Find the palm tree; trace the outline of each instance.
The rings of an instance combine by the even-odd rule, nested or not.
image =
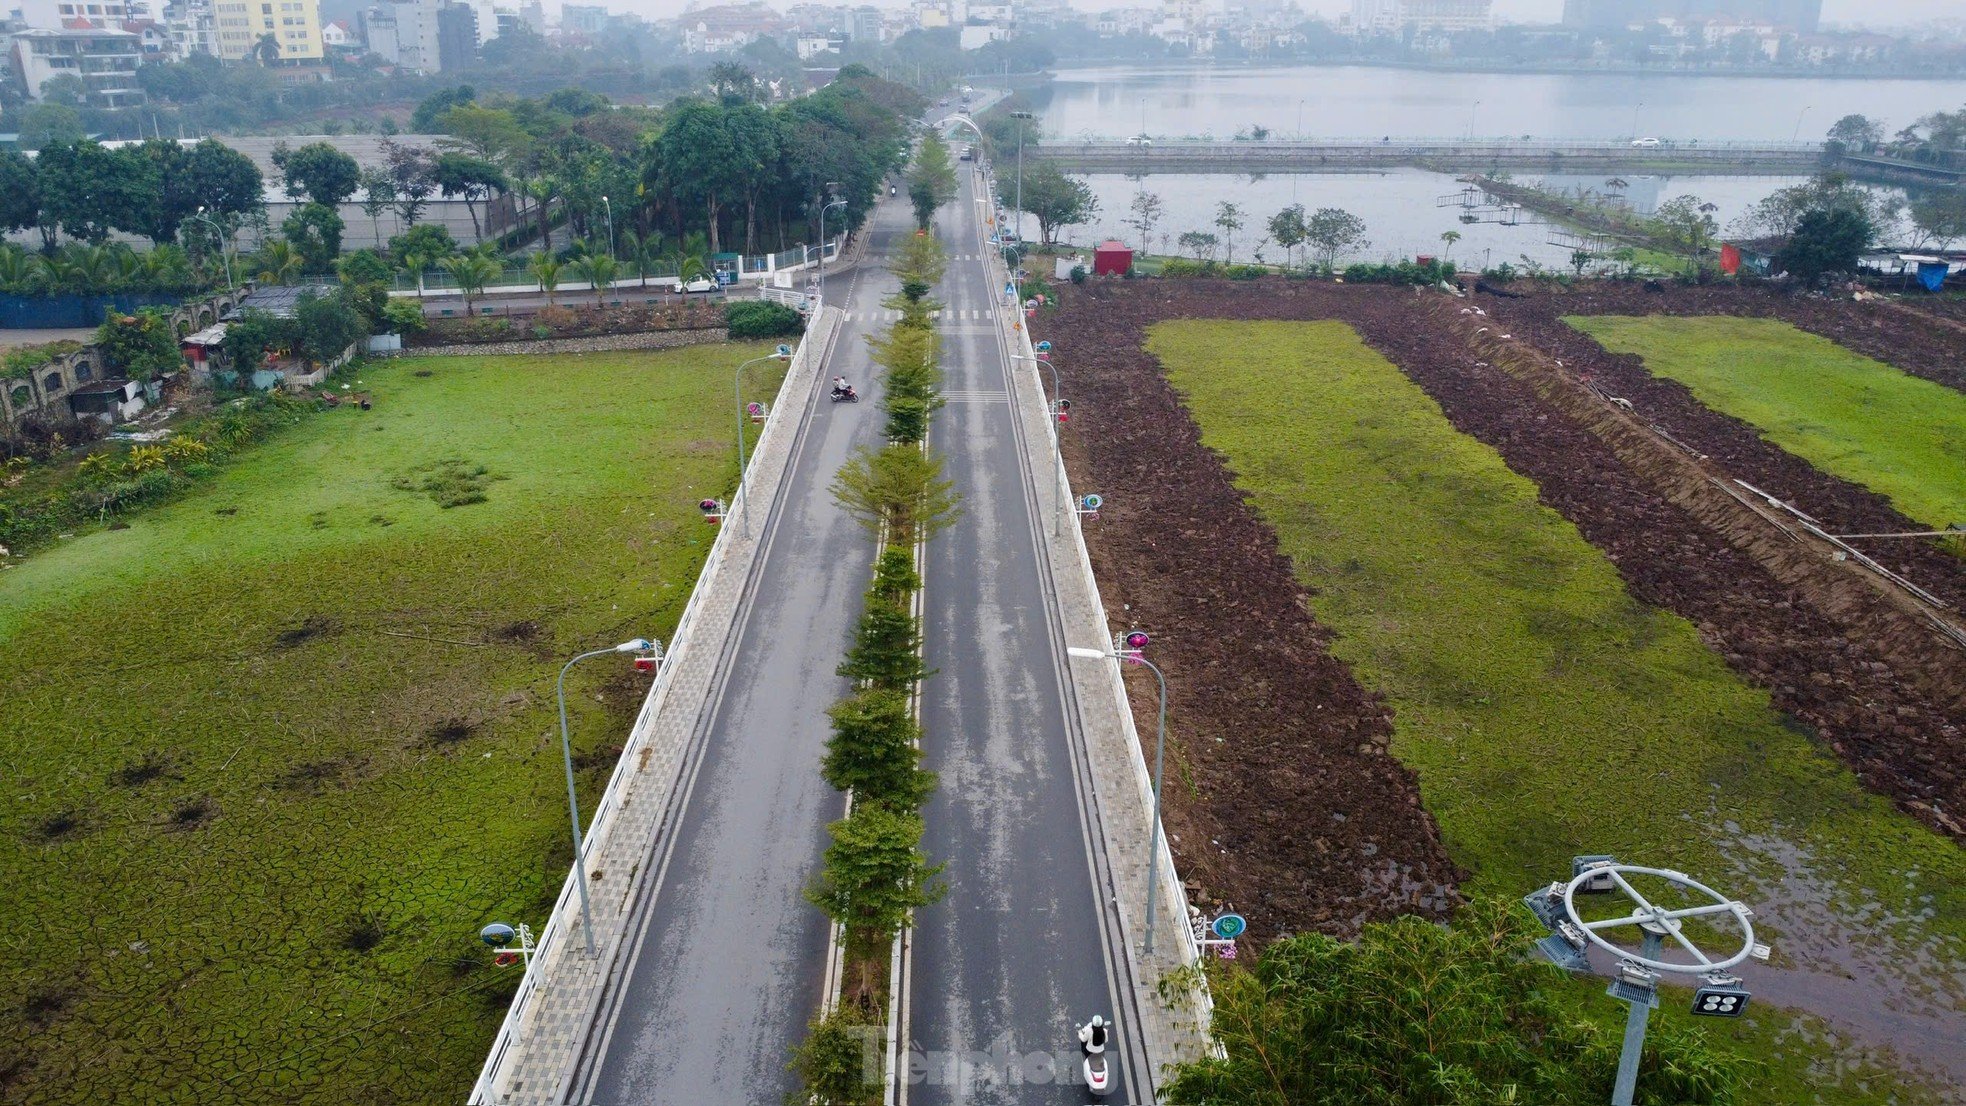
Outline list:
[[[661,238],[660,232],[651,231],[644,237],[631,228],[623,231],[621,238],[621,258],[633,268],[641,285],[645,287],[651,266],[655,261]]]
[[[498,264],[480,254],[466,253],[446,259],[444,265],[454,279],[465,302],[467,314],[474,313],[475,298],[500,271]]]
[[[552,175],[543,175],[523,183],[524,191],[536,203],[542,247],[547,252],[552,252],[552,241],[550,217],[550,206],[561,190],[560,182]]]
[[[280,59],[281,48],[275,35],[270,32],[262,35],[257,41],[249,54],[262,66],[269,66]]]
[[[424,294],[424,276],[432,261],[430,256],[415,250],[406,250],[399,256],[399,262],[405,271],[414,276],[419,297]]]
[[[1463,235],[1459,231],[1450,230],[1441,234],[1440,239],[1446,244],[1443,253],[1443,257],[1451,257],[1451,252],[1453,245],[1462,239]]]
[[[582,279],[590,283],[595,292],[597,308],[602,305],[605,292],[611,287],[619,273],[619,265],[615,259],[604,254],[590,254],[573,262],[573,269]]]
[[[261,250],[256,263],[260,270],[255,279],[263,283],[286,285],[296,279],[304,269],[305,261],[289,242],[283,239],[275,239],[265,243]]]
[[[529,271],[536,279],[546,297],[548,308],[553,307],[555,302],[555,292],[560,281],[562,266],[551,254],[541,251],[531,255],[528,266]]]
[[[38,258],[22,249],[8,245],[0,249],[0,290],[12,294],[30,294],[43,290],[45,283],[45,271]]]

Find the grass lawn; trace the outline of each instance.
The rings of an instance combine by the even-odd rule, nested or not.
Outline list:
[[[1776,320],[1723,317],[1646,317],[1592,316],[1565,319],[1612,351],[1641,356],[1652,373],[1683,382],[1704,405],[1754,426],[1770,441],[1827,473],[1886,495],[1903,515],[1936,528],[1966,520],[1966,395],[1846,350],[1833,342]]]
[[[1573,854],[1611,853],[1628,862],[1683,869],[1751,901],[1787,876],[1775,858],[1791,848],[1814,863],[1807,879],[1829,888],[1825,913],[1871,906],[1893,920],[1880,931],[1909,949],[1934,944],[1955,963],[1966,926],[1966,861],[1960,850],[1863,790],[1856,778],[1773,711],[1765,694],[1740,682],[1681,619],[1631,600],[1612,565],[1487,446],[1455,430],[1431,398],[1342,324],[1173,321],[1152,327],[1148,341],[1201,426],[1205,443],[1224,453],[1310,587],[1315,615],[1338,634],[1333,650],[1395,707],[1394,753],[1414,768],[1453,857],[1474,872],[1469,891],[1517,896],[1568,874]],[[1858,1087],[1859,1074],[1831,1075],[1821,1050],[1805,1065],[1789,1045],[1757,1091],[1755,1102],[1888,1103],[1889,1079]],[[1766,1007],[1745,1022],[1710,1025],[1766,1059],[1792,1019]]]
[[[734,482],[729,368],[764,345],[583,356],[410,359],[365,369],[374,411],[327,410],[241,456],[188,498],[132,517],[130,528],[82,534],[0,574],[0,781],[0,876],[7,910],[0,994],[0,1099],[9,1102],[363,1103],[462,1101],[518,974],[492,969],[474,934],[488,920],[542,924],[570,858],[552,684],[560,662],[575,651],[673,627],[713,535],[694,505]],[[568,680],[588,796],[596,795],[648,682],[604,657]],[[751,378],[758,391],[776,383],[776,364]]]

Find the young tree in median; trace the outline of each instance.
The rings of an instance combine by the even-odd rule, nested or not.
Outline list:
[[[947,144],[940,135],[931,131],[923,137],[915,159],[907,174],[907,185],[918,228],[925,231],[930,227],[936,210],[956,197],[958,190],[957,179]]]
[[[918,815],[896,811],[878,803],[857,804],[849,816],[826,827],[833,842],[827,847],[819,879],[806,892],[806,899],[847,930],[847,952],[859,967],[859,977],[852,988],[859,996],[868,993],[886,956],[874,959],[903,927],[911,911],[937,902],[947,889],[935,879],[943,867],[929,864],[919,847],[924,825]]]
[[[1067,176],[1051,163],[1043,162],[1026,172],[1022,188],[1022,201],[1026,210],[1039,221],[1041,245],[1051,245],[1059,228],[1089,222],[1098,211],[1098,204],[1088,184],[1083,180]]]
[[[879,1019],[862,1012],[857,1005],[848,1004],[810,1022],[805,1040],[796,1048],[791,1066],[798,1076],[800,1087],[789,1095],[786,1101],[794,1106],[876,1106],[881,1102],[885,1084],[878,1078],[883,1069],[884,1035]]]
[[[906,547],[953,524],[958,513],[960,497],[953,491],[953,480],[944,479],[942,458],[910,445],[892,445],[875,452],[860,447],[836,475],[831,490],[842,507],[871,531],[884,535],[891,544]]]
[[[903,691],[931,674],[921,659],[921,635],[919,621],[906,609],[896,603],[875,601],[869,603],[856,627],[854,641],[838,670],[839,675],[867,683],[876,689]]]
[[[1306,240],[1316,261],[1325,272],[1330,272],[1341,254],[1362,249],[1369,244],[1365,236],[1366,224],[1356,216],[1341,209],[1323,208],[1313,213],[1306,224]]]
[[[878,802],[905,813],[915,812],[936,786],[935,774],[921,769],[920,728],[911,714],[908,692],[869,688],[836,703],[829,711],[833,732],[821,767],[825,780],[836,789],[852,793],[856,803]]]

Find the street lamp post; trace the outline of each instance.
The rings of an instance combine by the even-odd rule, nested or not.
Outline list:
[[[1145,939],[1144,952],[1149,955],[1153,954],[1156,918],[1158,863],[1161,828],[1161,805],[1166,727],[1166,685],[1163,672],[1157,666],[1136,652],[1123,655],[1116,650],[1076,647],[1068,647],[1067,651],[1070,656],[1087,659],[1111,659],[1117,662],[1128,660],[1144,665],[1152,671],[1157,679],[1159,695],[1156,753],[1153,780],[1153,804],[1146,888],[1147,892]]]
[[[1794,132],[1792,136],[1792,142],[1799,142],[1799,138],[1804,119],[1814,105],[1807,105],[1802,108],[1798,115]]]
[[[1300,99],[1297,106],[1297,118],[1296,137],[1299,142],[1303,141],[1305,137],[1303,127],[1303,114],[1306,100]]]
[[[1025,122],[1035,117],[1032,112],[1025,111],[1015,111],[1010,114],[1018,120],[1019,131],[1017,156],[1016,207],[1018,218],[1017,230],[1019,243],[1023,243],[1022,222],[1024,212],[1021,201],[1022,157],[1025,135]]]
[[[600,655],[630,653],[654,653],[656,661],[660,660],[660,642],[638,638],[608,648],[581,653],[569,660],[560,671],[556,685],[573,844],[573,862],[581,909],[584,944],[587,955],[591,957],[597,954],[591,919],[590,898],[584,864],[584,854],[567,717],[564,683],[567,672],[579,661]]]
[[[1638,131],[1639,114],[1641,110],[1645,105],[1642,101],[1636,103],[1634,107],[1631,134],[1632,141],[1636,141],[1639,136]]]
[[[818,266],[818,295],[819,303],[815,305],[815,310],[824,303],[824,269],[827,240],[825,234],[826,212],[835,207],[843,208],[847,204],[843,198],[829,202],[821,207],[819,223],[820,235]],[[829,181],[829,188],[833,185]]]
[[[1467,133],[1467,140],[1472,143],[1474,131],[1477,111],[1482,104],[1481,100],[1475,100],[1471,106],[1470,111],[1470,118]]]
[[[736,441],[739,482],[737,492],[732,501],[744,503],[743,518],[744,536],[748,538],[752,535],[749,520],[751,514],[749,500],[745,494],[747,473],[744,446],[744,426],[745,412],[741,391],[742,372],[751,365],[771,360],[788,360],[792,354],[788,345],[780,345],[773,354],[745,361],[737,367],[734,373],[734,387],[736,419]]]
[[[193,218],[204,222],[218,240],[223,265],[226,275],[228,288],[235,287],[225,236],[213,217],[207,213],[206,208],[201,205]]]
[[[607,222],[608,244],[608,253],[611,258],[615,256],[615,239],[612,222],[611,203],[608,196],[601,195]]]

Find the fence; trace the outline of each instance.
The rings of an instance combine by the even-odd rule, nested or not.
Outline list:
[[[768,279],[774,273],[800,270],[816,262],[820,248],[804,245],[773,254],[738,255],[734,270],[742,277]],[[442,267],[426,269],[419,280],[415,274],[395,273],[392,278],[391,293],[404,296],[453,295],[461,289],[454,275]],[[474,295],[538,294],[543,290],[537,276],[526,266],[506,265]],[[614,289],[671,289],[680,277],[665,264],[661,269],[652,268],[645,272],[623,263],[621,276],[609,286]],[[555,293],[593,291],[591,282],[565,278],[556,284]],[[844,235],[826,241],[823,253],[829,260],[837,256],[843,244]],[[570,277],[577,272],[570,264],[562,265],[562,273]]]

